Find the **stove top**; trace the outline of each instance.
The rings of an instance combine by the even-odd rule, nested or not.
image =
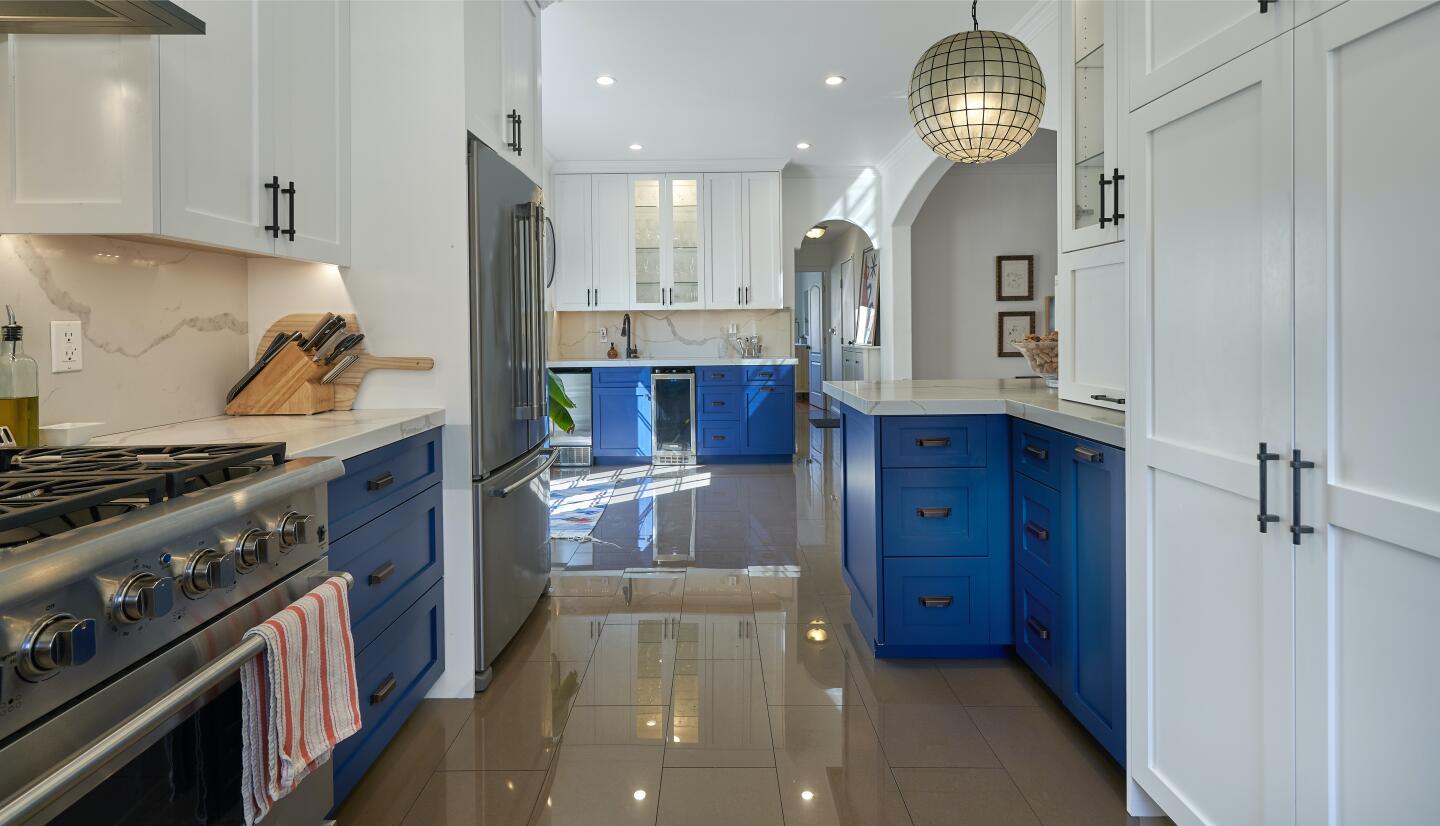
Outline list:
[[[24,449],[0,449],[0,548],[11,548],[111,518],[283,464],[285,460],[285,443],[67,447]]]

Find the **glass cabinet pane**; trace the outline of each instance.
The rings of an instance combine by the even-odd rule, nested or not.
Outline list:
[[[637,304],[661,304],[662,276],[660,246],[661,238],[660,181],[655,179],[635,181],[633,189],[633,212],[635,271],[635,296]]]
[[[671,210],[671,238],[673,290],[670,303],[680,304],[695,303],[700,300],[700,284],[698,264],[699,254],[699,222],[698,209],[699,181],[695,179],[670,179]]]
[[[1105,80],[1103,35],[1104,31],[1104,5],[1102,0],[1078,0],[1074,5],[1073,127],[1074,193],[1073,227],[1082,228],[1096,224],[1100,216],[1100,179],[1105,167],[1104,146]]]

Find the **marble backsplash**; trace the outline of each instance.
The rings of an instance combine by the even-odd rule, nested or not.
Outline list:
[[[648,357],[720,357],[725,328],[735,323],[741,336],[760,335],[765,355],[788,357],[793,355],[793,330],[790,309],[775,310],[687,310],[683,311],[631,312],[633,338],[640,355]],[[550,354],[551,359],[605,357],[610,341],[601,342],[599,334],[604,327],[620,351],[624,346],[620,333],[624,312],[558,312],[553,314]]]
[[[42,424],[70,421],[104,421],[103,434],[221,414],[226,391],[248,366],[251,354],[247,334],[247,261],[239,256],[93,236],[4,235],[0,237],[0,302],[12,305],[25,331],[24,348],[39,364],[40,414]],[[50,320],[82,321],[83,370],[57,374],[50,371]]]

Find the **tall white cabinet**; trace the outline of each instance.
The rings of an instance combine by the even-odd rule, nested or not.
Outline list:
[[[541,6],[534,0],[485,0],[464,3],[464,20],[467,129],[538,184],[543,180],[540,38],[541,34]]]
[[[1440,388],[1408,355],[1440,350],[1440,331],[1428,317],[1440,294],[1434,271],[1432,201],[1440,170],[1431,144],[1440,122],[1440,97],[1413,94],[1413,79],[1440,73],[1440,4],[1351,2],[1334,7],[1296,4],[1297,26],[1180,84],[1131,114],[1128,138],[1136,178],[1129,239],[1131,350],[1127,496],[1127,581],[1128,769],[1133,779],[1178,823],[1432,823],[1440,806],[1433,768],[1440,716],[1432,697],[1440,675],[1433,604],[1440,589],[1440,491],[1433,423],[1440,420]]]
[[[628,176],[622,174],[573,175],[555,175],[548,199],[555,228],[556,249],[555,278],[552,306],[559,311],[621,310],[629,307],[629,276],[630,258],[626,235],[628,229],[627,210],[629,195]]]

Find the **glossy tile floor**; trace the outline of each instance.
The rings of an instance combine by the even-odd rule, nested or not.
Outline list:
[[[840,572],[836,465],[824,456],[832,431],[800,432],[795,465],[591,469],[616,481],[615,492],[590,541],[556,543],[552,589],[499,660],[491,689],[472,700],[426,700],[338,813],[340,824],[601,826],[617,825],[876,826],[951,824],[1125,824],[1123,773],[1018,660],[876,661],[855,633]],[[561,490],[575,480],[556,476]]]

